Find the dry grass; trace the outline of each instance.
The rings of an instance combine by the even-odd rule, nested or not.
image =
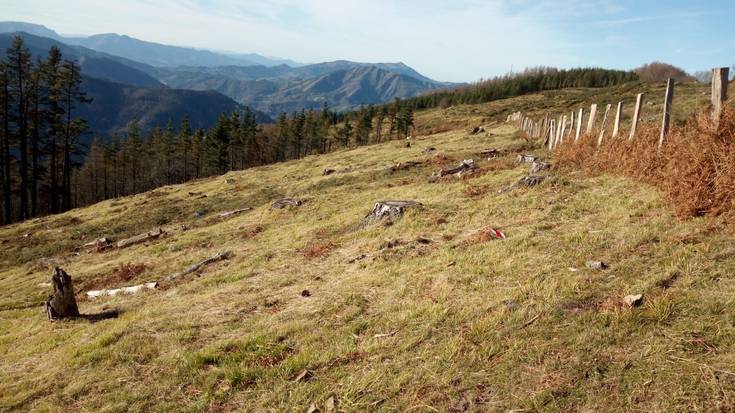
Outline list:
[[[340,411],[733,411],[735,396],[735,321],[731,310],[735,304],[735,260],[732,229],[724,218],[709,215],[678,221],[662,191],[624,176],[564,171],[538,186],[497,193],[527,174],[527,165],[511,165],[471,179],[427,183],[433,168],[423,167],[390,174],[384,165],[425,157],[420,148],[431,146],[458,161],[491,146],[504,151],[522,144],[511,126],[486,127],[493,119],[522,108],[542,105],[567,110],[563,103],[603,91],[571,91],[567,94],[536,95],[496,103],[416,113],[416,121],[428,128],[445,123],[458,126],[449,132],[428,136],[415,135],[413,149],[391,142],[249,170],[163,189],[141,209],[146,194],[112,201],[0,229],[0,297],[0,411],[162,412],[306,411],[312,403],[322,409],[332,397]],[[148,269],[136,277],[154,280],[224,250],[233,250],[233,259],[208,267],[164,290],[80,302],[80,311],[92,315],[111,309],[120,310],[120,317],[92,323],[84,320],[49,323],[41,310],[50,270],[36,263],[54,261],[78,280],[102,279],[128,263],[145,263]],[[158,226],[170,230],[167,238],[102,254],[73,251],[85,241],[103,236],[120,239]],[[390,226],[363,224],[363,219],[377,200],[414,199],[424,204]],[[508,239],[463,245],[463,240],[487,226],[502,228]],[[273,210],[269,203],[287,195],[311,200],[297,209]],[[334,247],[317,259],[294,252],[329,241]],[[644,304],[632,310],[620,305],[623,295],[643,292]],[[206,219],[218,213],[250,206],[254,210],[226,219]],[[464,192],[468,185],[491,188],[484,197],[468,198]],[[611,265],[606,271],[587,270],[586,260],[603,260]],[[352,171],[323,177],[323,168],[350,166]],[[467,129],[485,124],[486,135],[467,136]],[[474,160],[486,169],[499,160]],[[294,381],[306,369],[307,379]],[[193,199],[188,192],[208,195]]]
[[[704,112],[694,115],[682,125],[672,128],[663,147],[659,148],[659,129],[651,125],[645,125],[633,141],[625,138],[608,141],[598,150],[595,136],[587,136],[578,144],[562,145],[556,154],[559,166],[581,168],[591,174],[612,173],[625,175],[653,185],[666,193],[678,216],[691,217],[709,214],[735,217],[735,107],[729,105],[723,112],[720,126],[716,131],[709,116]]]

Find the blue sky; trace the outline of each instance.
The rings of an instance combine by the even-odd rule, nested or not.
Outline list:
[[[28,21],[45,25],[63,34],[91,34],[113,32],[162,43],[239,52],[254,52],[308,63],[341,59],[372,62],[404,62],[431,78],[450,81],[472,81],[508,72],[512,66],[516,69],[539,65],[563,67],[594,66],[629,69],[654,60],[665,61],[693,71],[735,64],[735,1],[557,0],[459,0],[455,1],[417,0],[261,0],[257,1],[229,0],[3,0],[0,5],[0,19]]]

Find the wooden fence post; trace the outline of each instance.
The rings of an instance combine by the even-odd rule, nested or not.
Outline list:
[[[569,129],[567,133],[567,137],[571,138],[572,133],[574,128],[575,118],[575,111],[571,111],[569,127]]]
[[[663,117],[660,137],[658,147],[662,147],[670,128],[671,114],[671,110],[674,92],[674,87],[675,83],[673,79],[669,78],[667,82],[666,93],[664,101],[663,113]]]
[[[631,129],[630,131],[629,140],[633,139],[636,133],[640,117],[642,105],[642,101],[645,93],[638,93],[636,100],[636,104],[632,121]]]
[[[551,121],[550,119],[549,136],[548,149],[551,150],[553,149],[553,145],[555,137],[555,121],[552,119]]]
[[[559,144],[561,139],[562,125],[562,116],[559,116],[559,118],[556,125],[556,138],[554,146],[555,148]]]
[[[614,123],[613,133],[612,136],[614,138],[618,137],[620,124],[622,113],[623,106],[623,102],[622,101],[618,103],[617,107],[617,111]]]
[[[611,110],[611,104],[607,104],[603,119],[601,126],[601,130],[598,139],[598,147],[602,145],[604,137],[607,122],[610,110]]]
[[[581,127],[583,118],[584,110],[583,108],[580,108],[579,113],[577,119],[575,142],[579,140],[581,132]]]
[[[729,68],[725,67],[726,68],[715,68],[712,72],[712,93],[711,97],[713,108],[713,123],[716,131],[718,127],[722,110],[722,105],[727,99],[727,94],[729,75]]]
[[[587,134],[591,134],[593,129],[594,123],[595,118],[597,110],[597,104],[592,104],[590,110],[590,114],[587,126],[586,132]]]

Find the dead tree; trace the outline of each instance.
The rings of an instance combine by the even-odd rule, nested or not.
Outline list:
[[[48,297],[44,304],[44,308],[48,316],[49,320],[54,320],[72,317],[79,317],[78,307],[75,299],[72,281],[71,277],[61,268],[56,267],[51,279],[51,283],[53,288],[53,294]]]

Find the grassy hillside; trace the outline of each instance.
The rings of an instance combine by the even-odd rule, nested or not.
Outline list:
[[[419,113],[412,148],[393,142],[234,173],[221,177],[170,187],[0,229],[0,409],[11,411],[306,411],[312,404],[327,412],[332,400],[339,411],[730,411],[735,407],[735,315],[733,228],[716,217],[677,220],[657,190],[623,178],[554,172],[538,187],[506,190],[527,172],[527,166],[515,164],[516,153],[546,154],[520,139],[512,126],[495,123],[512,111],[544,107],[567,111],[567,106],[636,92],[622,88],[603,91],[568,91]],[[121,311],[118,319],[48,322],[39,305],[48,293],[47,281],[53,265],[61,266],[74,277],[81,311],[89,316],[114,309]],[[81,292],[92,288],[124,286],[159,279],[225,249],[235,256],[149,293],[86,301]],[[74,251],[79,246],[102,235],[119,239],[162,225],[169,235],[151,243],[101,253]],[[391,225],[363,223],[376,200],[411,199],[424,204]],[[478,162],[481,171],[469,177],[428,183],[430,173],[470,158]],[[678,101],[693,108],[707,88],[696,86],[679,90]],[[286,195],[305,199],[303,206],[280,210],[270,209],[270,202]],[[631,309],[622,304],[623,296],[644,293],[643,306]],[[490,146],[506,151],[501,158],[486,160],[476,154]],[[252,206],[253,211],[230,218],[217,218],[217,212]],[[484,234],[490,226],[506,232],[506,240],[492,240]],[[602,260],[611,266],[603,271],[585,268],[587,260]],[[409,169],[391,171],[385,167],[408,161],[422,162]],[[484,124],[488,133],[469,136],[468,129]],[[325,167],[338,172],[323,176]]]

